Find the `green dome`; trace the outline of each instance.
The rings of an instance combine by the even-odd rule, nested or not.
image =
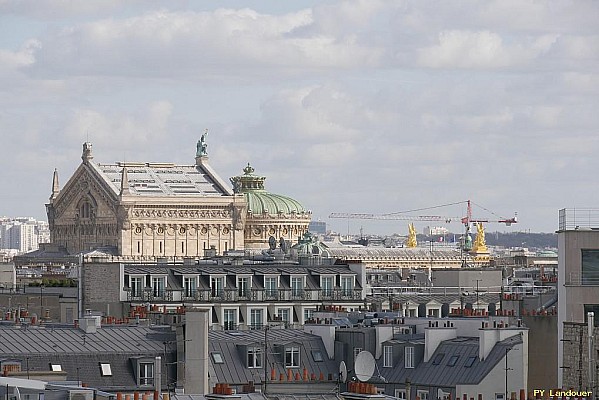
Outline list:
[[[289,197],[267,192],[264,188],[264,182],[266,177],[257,176],[253,174],[254,170],[249,164],[245,167],[243,175],[230,178],[235,193],[243,193],[248,206],[248,212],[255,215],[266,214],[274,215],[279,214],[289,214],[293,213],[300,214],[307,213],[307,210],[297,201]]]

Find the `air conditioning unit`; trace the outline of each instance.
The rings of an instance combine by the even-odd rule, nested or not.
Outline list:
[[[94,396],[93,395],[93,391],[91,390],[70,390],[69,393],[69,400],[93,400]]]
[[[401,334],[412,334],[412,328],[410,327],[402,327],[401,330]]]

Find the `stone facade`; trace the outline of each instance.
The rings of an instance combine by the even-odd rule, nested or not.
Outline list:
[[[563,371],[563,379],[562,388],[567,389],[572,388],[576,390],[591,390],[595,391],[597,388],[592,388],[590,382],[589,369],[589,351],[588,328],[586,323],[566,322],[563,325],[563,365],[559,365]],[[599,346],[595,340],[593,355],[597,355],[599,350]],[[594,329],[594,336],[599,337],[599,330],[596,326]],[[597,381],[597,377],[595,374],[595,385]]]
[[[64,246],[71,255],[99,249],[107,254],[141,261],[162,258],[181,259],[191,257],[204,257],[206,252],[216,250],[216,254],[224,254],[227,250],[265,249],[274,241],[292,241],[306,231],[311,214],[294,210],[284,211],[280,209],[264,210],[257,215],[247,209],[247,193],[234,193],[209,165],[205,151],[195,157],[196,165],[177,165],[169,163],[128,163],[102,164],[94,162],[90,143],[84,143],[83,148],[82,163],[61,191],[58,182],[58,173],[54,172],[50,202],[46,205],[52,243]]]

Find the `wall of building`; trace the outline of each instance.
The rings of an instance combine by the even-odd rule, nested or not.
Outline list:
[[[555,385],[557,381],[557,349],[559,341],[557,335],[557,315],[547,315],[545,316],[523,316],[522,319],[525,326],[529,328],[529,350],[528,391],[536,389],[555,389]]]
[[[83,310],[89,309],[93,311],[101,312],[107,315],[119,318],[125,316],[124,303],[120,297],[124,283],[122,279],[123,275],[123,266],[119,263],[101,263],[85,262],[82,266],[82,274]]]

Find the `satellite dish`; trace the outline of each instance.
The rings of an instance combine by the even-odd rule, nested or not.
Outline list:
[[[346,365],[344,361],[341,361],[339,368],[339,378],[341,382],[345,383],[347,379],[347,369]]]
[[[373,356],[370,352],[366,351],[362,351],[356,356],[355,363],[355,371],[356,377],[359,381],[364,382],[368,381],[372,376],[375,370],[375,360]]]

